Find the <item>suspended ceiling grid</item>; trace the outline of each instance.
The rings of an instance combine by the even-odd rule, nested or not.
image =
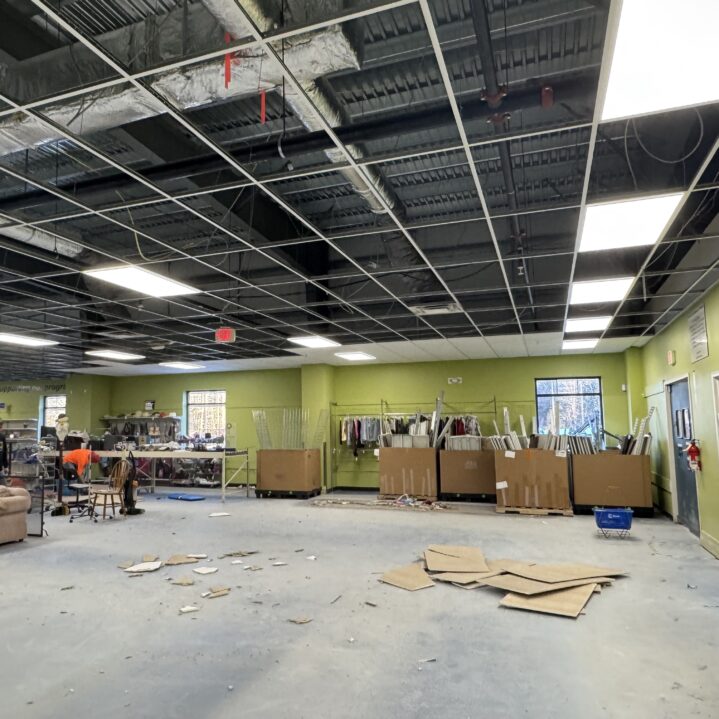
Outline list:
[[[644,343],[717,280],[710,230],[716,211],[717,160],[714,156],[719,110],[715,104],[617,123],[594,123],[610,3],[549,0],[526,2],[257,2],[271,26],[226,39],[225,33],[248,3],[117,0],[66,2],[0,0],[0,59],[5,65],[0,95],[0,128],[13,139],[0,146],[0,267],[2,330],[57,339],[61,345],[41,352],[0,346],[0,357],[8,377],[58,376],[70,370],[116,371],[84,356],[85,350],[109,347],[146,354],[145,365],[174,358],[226,369],[234,362],[297,361],[287,337],[314,332],[352,347],[386,345],[385,359],[523,355],[558,351],[565,319],[578,311],[567,306],[570,281],[627,274],[640,276],[625,302],[582,307],[581,315],[615,316],[596,351],[610,351]],[[574,251],[583,193],[588,201],[670,191],[691,191],[676,221],[656,248],[618,250],[590,258]],[[81,270],[123,263],[137,264],[198,287],[202,294],[157,300],[88,279]],[[497,112],[488,106],[478,38],[478,16],[486,11],[497,79],[508,91]],[[214,345],[211,332],[220,324],[236,327],[239,341],[232,345]],[[413,308],[453,302],[458,312],[418,317]],[[341,62],[321,55],[339,37],[348,51]],[[310,110],[296,100],[314,66]],[[224,63],[229,49],[232,78],[224,89]],[[661,163],[651,156],[687,157],[682,163]],[[541,87],[550,87],[554,100],[543,107]],[[261,119],[260,88],[266,91],[266,117]]]

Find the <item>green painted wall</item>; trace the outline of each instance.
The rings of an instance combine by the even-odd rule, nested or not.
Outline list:
[[[669,462],[673,460],[669,453],[670,445],[667,441],[668,427],[662,382],[688,374],[693,414],[694,434],[701,442],[703,471],[697,474],[702,544],[719,557],[719,448],[717,444],[717,421],[715,415],[713,373],[719,372],[719,287],[712,290],[701,302],[694,305],[643,348],[642,354],[648,406],[657,406],[657,421],[653,423],[652,432],[658,435],[659,442],[654,443],[653,470],[659,490],[659,501],[666,509],[671,510]],[[688,315],[702,302],[705,306],[709,352],[709,357],[695,363],[691,363],[688,324]],[[675,350],[677,363],[672,367],[667,364],[667,350]]]
[[[615,434],[626,433],[629,429],[627,393],[622,391],[622,385],[627,383],[625,359],[623,354],[594,355],[476,360],[403,364],[344,366],[335,368],[335,404],[332,411],[332,433],[335,449],[333,460],[336,486],[377,487],[377,461],[370,450],[354,458],[347,448],[338,449],[335,437],[340,418],[346,414],[379,414],[381,399],[388,403],[388,410],[397,412],[432,411],[437,394],[444,389],[446,412],[470,412],[478,414],[484,434],[493,433],[492,421],[495,417],[502,432],[502,406],[509,406],[513,428],[518,429],[518,414],[523,414],[529,432],[531,419],[535,412],[534,378],[568,376],[600,376],[602,380],[605,426]],[[462,385],[448,385],[448,377],[463,377]],[[495,397],[497,410],[494,415]]]
[[[248,447],[250,451],[251,478],[253,482],[256,465],[255,452],[258,444],[251,413],[252,409],[271,407],[300,407],[302,400],[301,373],[299,369],[191,374],[112,378],[109,408],[110,414],[124,414],[143,409],[145,400],[155,400],[156,411],[174,412],[182,416],[184,395],[189,390],[225,390],[227,394],[227,421],[230,426],[227,436],[235,435],[238,448]],[[228,471],[232,472],[240,464],[238,459],[228,459]],[[243,475],[238,481],[245,480]]]
[[[101,426],[99,419],[110,412],[110,401],[112,378],[103,376],[85,375],[72,375],[67,378],[66,384],[67,390],[67,413],[70,420],[70,429],[75,430],[86,431],[91,434],[98,433]]]
[[[630,348],[624,353],[625,363],[625,370],[627,386],[627,394],[628,416],[629,427],[632,427],[636,419],[646,416],[647,408],[647,403],[644,395],[645,381],[644,368],[642,350],[639,348]]]
[[[301,384],[302,408],[310,410],[310,420],[312,424],[320,419],[322,410],[327,410],[327,419],[323,424],[325,452],[322,464],[323,486],[327,486],[327,480],[325,468],[329,467],[331,447],[329,442],[330,418],[329,410],[334,396],[334,367],[327,365],[308,365],[301,368]]]
[[[0,382],[0,403],[5,403],[6,407],[0,410],[0,422],[4,419],[39,419],[41,400],[44,395],[61,394],[65,392],[65,380],[59,380],[35,380],[16,382]]]

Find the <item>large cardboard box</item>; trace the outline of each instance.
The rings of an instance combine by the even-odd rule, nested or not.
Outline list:
[[[442,495],[495,495],[495,457],[492,451],[456,450],[440,450],[440,491]]]
[[[515,508],[550,509],[571,510],[569,491],[569,468],[566,453],[535,449],[526,450],[504,451],[495,452],[495,465],[497,504],[498,508],[510,507]]]
[[[256,487],[258,491],[289,492],[312,492],[321,490],[321,462],[319,449],[297,450],[257,450],[257,480]]]
[[[584,506],[652,508],[650,457],[646,455],[623,455],[618,452],[608,451],[593,455],[575,455],[572,460],[573,472],[574,504]]]
[[[432,448],[393,448],[381,447],[379,453],[380,495],[386,495],[393,496],[406,494],[410,496],[436,500],[438,492],[437,469],[437,451]]]

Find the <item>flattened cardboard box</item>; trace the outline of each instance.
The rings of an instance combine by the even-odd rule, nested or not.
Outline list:
[[[431,499],[436,499],[438,490],[437,473],[437,453],[435,449],[429,448],[388,448],[384,447],[380,449],[379,464],[379,482],[381,495],[406,495]]]
[[[568,460],[565,454],[559,456],[554,451],[533,449],[502,452],[495,452],[495,466],[497,503],[497,507],[518,507],[560,509],[570,509]]]
[[[285,492],[291,491],[304,492],[321,488],[321,475],[320,452],[318,448],[308,450],[257,450],[257,489],[265,491],[272,491]]]
[[[492,495],[496,494],[495,481],[495,460],[493,451],[453,450],[440,450],[440,491],[444,494],[464,494],[471,495],[488,494]]]
[[[572,458],[573,472],[574,503],[578,505],[595,506],[651,508],[652,503],[650,459],[649,455],[623,455],[617,452],[602,452],[594,455],[577,455]]]
[[[511,593],[507,594],[500,602],[500,606],[568,617],[576,619],[582,611],[592,595],[597,584],[586,585],[532,596],[527,596]]]

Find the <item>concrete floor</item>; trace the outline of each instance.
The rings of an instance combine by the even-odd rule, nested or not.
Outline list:
[[[520,517],[494,514],[490,505],[473,514],[319,507],[292,500],[231,498],[225,506],[231,517],[208,518],[223,507],[216,498],[194,504],[145,498],[146,515],[96,524],[50,517],[48,537],[0,547],[0,715],[15,719],[104,717],[242,719],[246,718],[456,717],[621,718],[718,717],[719,565],[686,530],[665,519],[637,520],[631,541],[598,539],[591,517]],[[378,572],[412,561],[428,543],[476,544],[491,558],[503,557],[539,561],[582,561],[624,568],[632,574],[591,599],[584,615],[575,620],[499,608],[500,592],[484,588],[473,592],[443,585],[413,593],[378,583]],[[165,578],[192,575],[192,565],[166,569],[132,580],[115,565],[146,553],[206,552],[220,570],[188,587],[173,586]],[[241,549],[258,549],[260,554],[245,560],[263,567],[262,571],[247,571],[219,554]],[[231,595],[209,601],[198,596],[208,587],[222,584],[232,587]],[[198,613],[180,616],[177,609],[190,602],[202,606]],[[312,623],[294,626],[288,618],[310,616]],[[289,566],[272,566],[272,556]]]

